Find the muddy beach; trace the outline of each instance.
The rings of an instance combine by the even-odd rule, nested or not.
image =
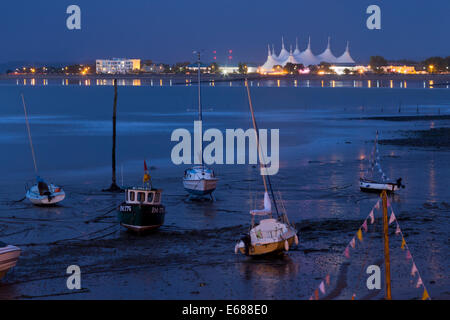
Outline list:
[[[376,195],[361,193],[358,188],[359,177],[366,169],[376,129],[381,133],[381,162],[386,173],[393,178],[402,177],[407,187],[391,199],[397,218],[421,275],[432,299],[450,299],[449,264],[450,191],[446,186],[450,178],[448,140],[450,94],[444,90],[418,90],[378,91],[371,89],[352,89],[254,88],[252,93],[260,127],[280,128],[280,173],[272,178],[276,191],[280,192],[290,219],[299,231],[300,244],[278,259],[251,259],[234,253],[234,245],[249,226],[249,210],[261,205],[262,185],[257,169],[249,165],[216,165],[215,169],[220,179],[215,201],[194,202],[188,199],[181,183],[184,166],[173,165],[170,160],[170,133],[177,128],[191,128],[196,88],[120,88],[118,107],[118,180],[127,186],[142,180],[142,159],[148,160],[154,185],[163,189],[163,201],[167,212],[165,225],[158,231],[139,236],[125,231],[117,222],[116,209],[124,195],[101,192],[110,182],[111,88],[81,88],[75,87],[25,88],[39,167],[43,175],[63,186],[69,196],[61,205],[51,208],[37,208],[23,200],[25,182],[34,178],[18,96],[19,89],[0,87],[1,114],[0,141],[0,241],[20,246],[22,253],[18,264],[0,283],[0,299],[308,299],[327,274],[331,277],[327,299],[350,299],[354,293],[358,299],[383,299],[383,290],[369,291],[365,286],[365,266],[382,263],[381,219],[378,214],[349,260],[342,256],[345,248],[378,199]],[[205,120],[210,128],[249,128],[251,124],[242,88],[218,88],[205,88]],[[395,299],[420,299],[422,294],[410,277],[410,268],[400,247],[401,241],[391,229],[393,295]],[[402,116],[415,116],[417,101],[422,104],[423,117],[435,115],[439,107],[442,117],[392,121],[373,117],[398,117],[398,98],[403,100]],[[71,291],[66,288],[66,268],[71,265],[80,265],[82,290]],[[425,149],[414,140],[399,143],[403,139],[426,141]],[[96,109],[92,109],[86,101],[95,101]],[[441,144],[440,153],[430,148]],[[64,108],[59,102],[67,96]]]

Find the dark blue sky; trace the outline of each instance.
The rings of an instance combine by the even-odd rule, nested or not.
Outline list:
[[[134,57],[151,59],[157,62],[172,62],[192,60],[192,49],[202,48],[211,60],[213,50],[217,50],[218,61],[224,60],[228,49],[233,49],[233,61],[264,62],[267,52],[267,43],[274,43],[278,53],[282,34],[288,44],[295,43],[295,37],[299,37],[301,49],[306,45],[307,37],[311,35],[313,52],[318,54],[325,48],[328,35],[332,36],[332,51],[339,56],[344,50],[346,41],[350,40],[352,56],[358,61],[367,61],[371,55],[379,54],[391,59],[407,58],[418,59],[436,55],[446,56],[450,55],[449,33],[450,29],[450,0],[383,0],[309,0],[282,1],[272,0],[227,0],[193,0],[189,1],[173,0],[108,0],[42,0],[38,1],[24,0],[2,0],[0,4],[0,63],[15,61],[68,62],[80,62],[105,57]],[[82,12],[82,31],[69,31],[66,27],[66,7],[71,4],[80,5]],[[371,4],[380,5],[382,12],[382,30],[371,31],[366,28],[366,7]]]

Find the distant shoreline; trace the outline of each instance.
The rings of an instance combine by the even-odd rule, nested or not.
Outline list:
[[[215,81],[225,81],[243,79],[247,78],[250,80],[269,80],[273,79],[280,80],[324,80],[329,81],[333,80],[338,81],[366,81],[389,80],[400,81],[405,80],[428,81],[432,80],[435,84],[444,83],[450,83],[450,74],[421,74],[417,75],[399,74],[384,74],[380,75],[376,74],[354,75],[270,75],[250,74],[246,75],[238,74],[223,75],[207,74],[202,74],[202,82]],[[0,80],[33,79],[62,79],[79,80],[114,79],[158,79],[174,80],[184,82],[188,80],[194,83],[197,79],[196,74],[184,75],[186,74],[119,74],[115,75],[105,74],[82,75],[42,74],[12,75],[0,74]]]

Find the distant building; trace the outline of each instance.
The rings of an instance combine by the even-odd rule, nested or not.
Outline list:
[[[384,72],[389,73],[411,74],[415,74],[416,72],[415,66],[411,66],[401,65],[398,66],[394,65],[389,65],[391,66],[380,67],[382,68]]]
[[[130,73],[134,71],[139,71],[141,68],[141,61],[142,60],[138,59],[112,58],[114,59],[100,59],[96,60],[96,74],[123,74]]]

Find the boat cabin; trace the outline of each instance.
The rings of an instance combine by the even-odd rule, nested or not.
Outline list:
[[[131,189],[126,189],[125,200],[126,204],[152,205],[157,205],[161,204],[161,196],[162,190],[158,189],[135,188],[129,188]]]

